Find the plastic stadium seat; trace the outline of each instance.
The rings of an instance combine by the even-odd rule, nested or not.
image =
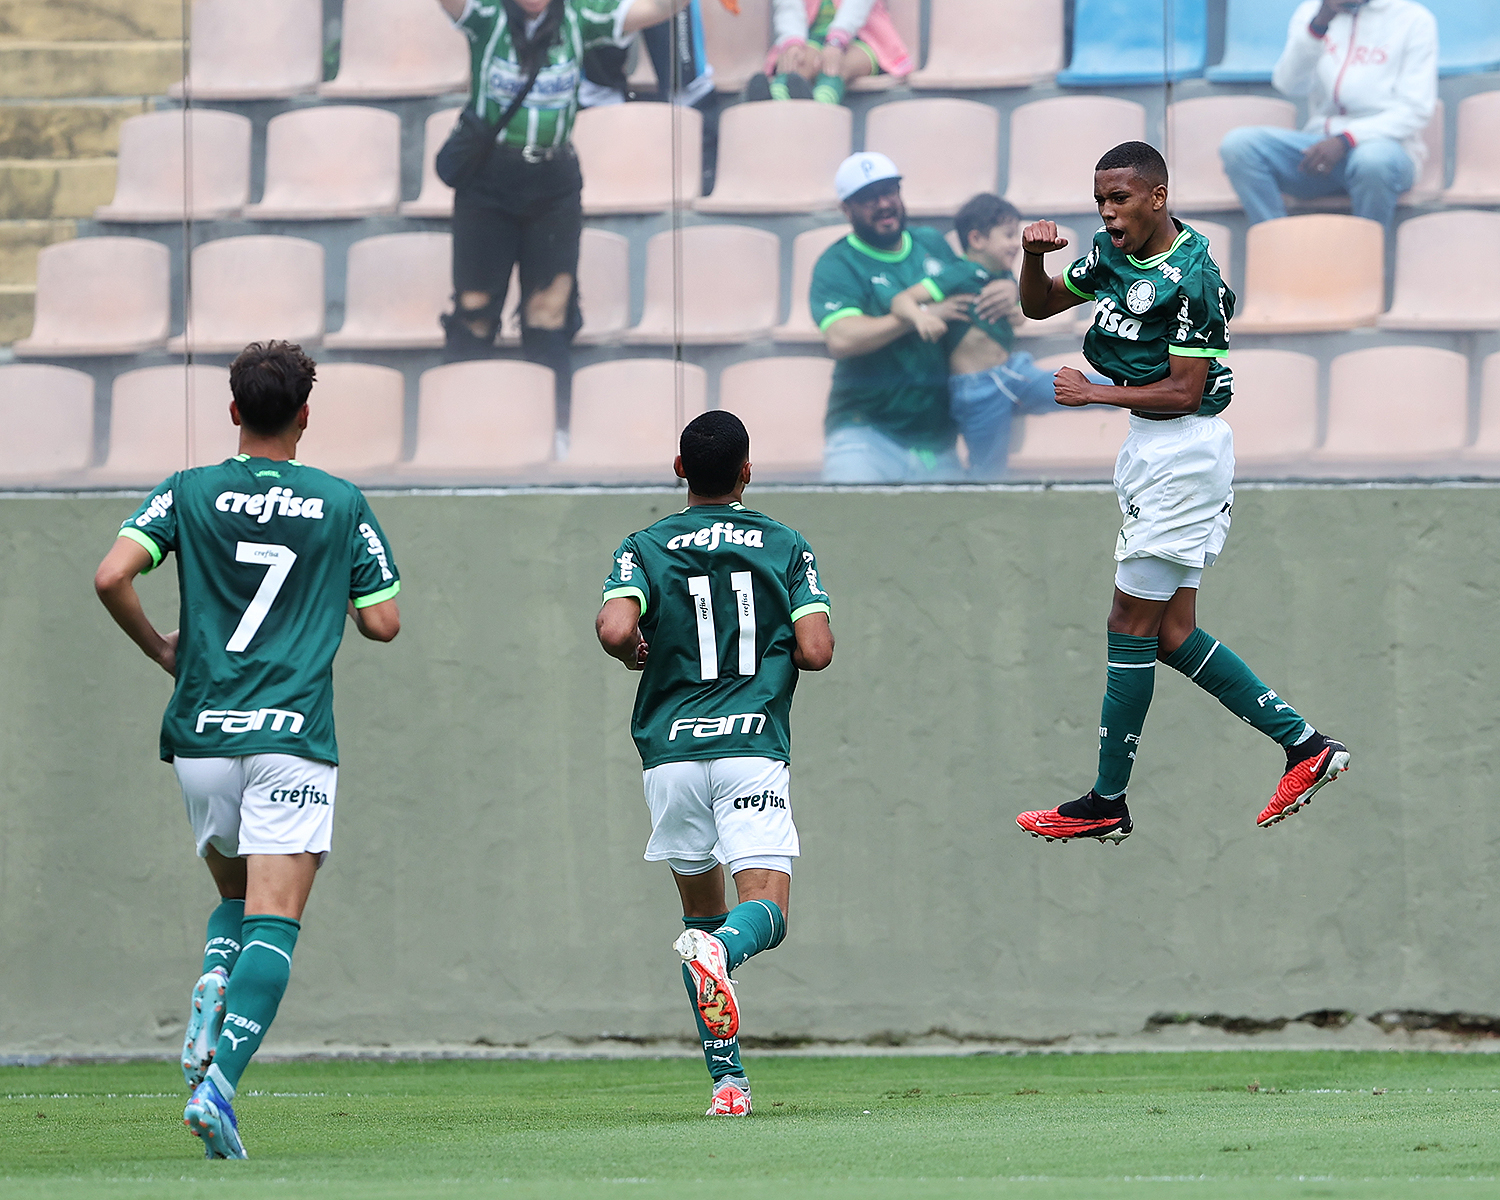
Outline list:
[[[413,459],[401,467],[403,474],[467,478],[504,477],[540,467],[552,458],[555,433],[554,377],[550,369],[526,362],[497,360],[452,363],[430,369],[420,376],[416,447]]]
[[[1493,282],[1500,273],[1500,213],[1465,210],[1451,210],[1408,219],[1398,226],[1394,294],[1390,310],[1377,321],[1381,328],[1408,330],[1500,330],[1500,299]]]
[[[1056,76],[1059,86],[1103,87],[1178,81],[1203,74],[1207,52],[1207,0],[1074,0],[1073,51],[1070,66]]]
[[[310,400],[309,424],[299,443],[296,459],[336,475],[349,477],[390,476],[401,454],[404,419],[405,378],[400,371],[388,367],[359,363],[320,363]]]
[[[574,374],[568,456],[559,473],[578,478],[621,478],[668,482],[675,481],[672,467],[682,426],[706,410],[707,376],[703,367],[663,358],[614,360],[585,367]],[[681,412],[677,403],[681,391]]]
[[[787,320],[772,331],[773,338],[779,342],[798,343],[822,343],[822,336],[811,316],[809,295],[812,273],[818,259],[827,248],[851,233],[849,224],[835,224],[820,227],[800,233],[793,239],[789,313]]]
[[[770,20],[771,0],[739,0],[740,15],[732,15],[716,0],[700,5],[704,40],[707,60],[714,66],[716,89],[722,92],[738,92],[743,88],[751,75],[762,72],[770,42]]]
[[[1041,321],[1025,318],[1014,328],[1018,337],[1065,336],[1086,328],[1092,319],[1092,305],[1085,303]],[[1071,227],[1058,225],[1059,233],[1069,241],[1069,245],[1060,250],[1053,251],[1044,256],[1043,263],[1050,275],[1058,275],[1073,262],[1087,253],[1092,234],[1081,235]],[[1012,273],[1018,280],[1023,264],[1020,250],[1012,268]]]
[[[680,255],[678,234],[668,229],[651,237],[647,244],[645,275],[645,304],[640,322],[624,336],[627,343],[665,345],[680,339],[686,344],[738,343],[769,335],[778,318],[780,298],[780,242],[774,233],[738,225],[695,225],[680,230]],[[680,274],[680,293],[674,295],[674,278]]]
[[[1439,74],[1445,76],[1490,71],[1500,67],[1500,7],[1484,0],[1423,0],[1423,4],[1435,15],[1440,34],[1439,53]]]
[[[329,105],[292,110],[272,118],[267,124],[264,192],[262,200],[245,208],[246,218],[289,220],[354,218],[395,212],[400,196],[400,119],[394,112],[367,106]]]
[[[1475,443],[1464,452],[1465,457],[1493,460],[1500,459],[1500,352],[1488,356],[1483,363],[1481,385],[1479,427]]]
[[[1094,165],[1105,152],[1124,140],[1145,140],[1145,108],[1134,102],[1106,96],[1064,96],[1032,102],[1016,108],[1012,113],[1007,198],[1025,214],[1083,213],[1093,211]]]
[[[61,242],[43,248],[38,255],[35,314],[32,335],[13,344],[17,356],[69,357],[132,354],[163,346],[169,331],[171,257],[166,245],[143,238],[98,237]]]
[[[1341,354],[1331,363],[1326,439],[1316,456],[1319,460],[1400,463],[1455,458],[1466,442],[1469,362],[1465,355],[1426,346],[1384,346]]]
[[[1208,239],[1211,253],[1219,269],[1222,280],[1233,289],[1235,286],[1232,264],[1233,234],[1226,225],[1204,220],[1192,219],[1184,222]]]
[[[194,285],[190,302],[190,316],[184,334],[168,341],[169,352],[236,353],[250,342],[279,338],[309,346],[321,340],[324,328],[324,249],[320,243],[291,237],[265,235],[228,238],[207,242],[193,250],[192,263]]]
[[[1234,433],[1234,450],[1237,463],[1284,463],[1306,458],[1317,442],[1318,360],[1311,355],[1276,349],[1236,349],[1228,360],[1233,370],[1233,400],[1223,414]]]
[[[1455,166],[1453,182],[1442,197],[1447,204],[1500,205],[1500,89],[1472,95],[1461,101],[1457,109]]]
[[[698,211],[717,213],[796,213],[835,209],[839,203],[833,189],[833,174],[851,151],[853,114],[847,107],[808,100],[793,100],[784,102],[739,104],[725,110],[720,121],[717,181],[712,195],[696,201]]]
[[[405,0],[343,0],[339,65],[335,79],[321,84],[318,90],[323,97],[358,98],[427,96],[468,91],[470,74],[468,41],[437,4],[413,4]]]
[[[1064,0],[1011,0],[1004,4],[991,0],[943,0],[931,7],[927,64],[909,78],[915,89],[971,89],[1023,87],[1046,80],[1062,68],[1064,49]],[[915,42],[910,48],[915,57],[917,49]]]
[[[237,216],[249,199],[251,144],[251,121],[242,115],[210,109],[193,109],[186,116],[181,109],[147,113],[128,118],[121,125],[115,193],[111,203],[95,208],[95,220],[122,222],[177,222],[188,216],[200,220]],[[188,141],[193,178],[187,192],[191,208],[185,213],[184,141]]]
[[[582,345],[617,340],[630,323],[630,241],[625,235],[585,226],[581,239],[578,275],[578,285],[583,324],[575,340]]]
[[[821,470],[826,410],[834,363],[821,356],[754,358],[728,366],[722,371],[719,384],[719,407],[734,412],[745,424],[751,436],[751,459],[757,476],[802,474],[815,475]]]
[[[1423,133],[1426,155],[1422,169],[1412,188],[1400,196],[1399,204],[1411,206],[1435,203],[1442,199],[1446,159],[1446,122],[1444,102],[1440,98],[1436,103],[1433,115]],[[1350,202],[1347,194],[1338,194],[1329,197],[1307,200],[1286,197],[1289,211],[1350,211]]]
[[[59,366],[39,364],[10,364],[0,366],[0,423],[6,431],[0,442],[0,486],[32,484],[77,473],[88,467],[93,451],[94,381],[87,373]]]
[[[190,63],[188,79],[168,89],[172,97],[190,96],[192,100],[243,100],[287,97],[315,91],[323,76],[323,6],[321,0],[257,0],[253,5],[240,0],[194,0],[191,16]]]
[[[1286,41],[1292,15],[1300,0],[1226,0],[1224,58],[1205,72],[1208,79],[1216,83],[1269,82]]]
[[[1106,405],[1092,405],[1081,409],[1018,417],[1012,424],[1011,447],[1007,465],[1011,474],[1034,474],[1057,470],[1103,474],[1111,472],[1128,430],[1128,410]],[[1051,370],[1062,364],[1085,369],[1079,362],[1056,363],[1050,361],[1046,364]]]
[[[441,181],[435,171],[435,158],[456,122],[460,108],[438,110],[427,117],[424,127],[423,171],[419,195],[413,200],[402,203],[399,207],[400,215],[407,217],[450,217],[453,209],[453,190]]]
[[[379,235],[353,243],[348,250],[343,328],[324,337],[324,346],[338,349],[410,349],[442,347],[445,339],[438,317],[452,308],[451,234],[435,232],[416,232]]]
[[[664,103],[636,102],[591,108],[580,111],[572,133],[583,176],[583,204],[586,215],[603,215],[662,212],[697,199],[701,191],[702,116],[695,108]],[[675,189],[672,170],[675,136],[678,172]]]
[[[1239,333],[1277,333],[1335,331],[1373,325],[1383,308],[1383,229],[1377,221],[1337,214],[1308,214],[1267,221],[1251,227],[1247,234],[1245,287],[1234,327]]]
[[[865,148],[889,155],[903,172],[903,195],[908,212],[915,216],[950,215],[977,193],[996,191],[998,174],[999,114],[995,107],[964,99],[924,98],[883,104],[870,110],[866,118]]]
[[[229,373],[227,368],[194,364],[151,367],[119,374],[113,381],[110,414],[110,443],[106,462],[90,474],[94,482],[153,486],[177,470],[220,462],[238,452],[238,431],[229,418]]]
[[[1288,129],[1296,128],[1296,106],[1292,102],[1272,97],[1239,95],[1231,96],[1206,96],[1178,102],[1167,109],[1167,158],[1171,174],[1170,191],[1174,210],[1192,212],[1240,210],[1240,201],[1224,171],[1219,154],[1219,144],[1230,130],[1245,126],[1271,126]]]

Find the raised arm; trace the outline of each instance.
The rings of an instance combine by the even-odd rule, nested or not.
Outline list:
[[[630,670],[637,671],[643,669],[647,658],[648,647],[639,630],[641,602],[632,596],[617,596],[605,601],[596,619],[596,636],[606,653],[622,662]]]
[[[814,612],[801,617],[794,624],[796,647],[792,656],[794,665],[801,671],[821,671],[831,664],[834,648],[834,640],[827,612]]]
[[[629,5],[622,27],[622,33],[630,33],[657,25],[669,19],[688,5],[689,0],[627,0]]]
[[[117,540],[97,569],[94,581],[96,593],[116,623],[147,656],[175,678],[175,661],[178,636],[176,631],[163,636],[155,628],[145,613],[133,584],[135,577],[152,566],[152,556],[139,542],[123,537]]]
[[[1069,241],[1060,235],[1054,222],[1043,220],[1028,225],[1022,232],[1023,263],[1019,284],[1022,311],[1027,317],[1038,320],[1047,318],[1085,302],[1085,298],[1068,289],[1061,276],[1051,277],[1042,262],[1046,253],[1067,247]]]

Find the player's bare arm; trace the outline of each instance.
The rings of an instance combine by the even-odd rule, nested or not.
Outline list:
[[[1089,404],[1106,404],[1142,412],[1189,414],[1200,409],[1210,364],[1207,358],[1171,355],[1169,375],[1159,382],[1140,387],[1118,388],[1093,384],[1082,373],[1071,367],[1062,367],[1056,374],[1055,390],[1057,403],[1077,408]]]
[[[98,567],[94,580],[96,593],[116,623],[147,656],[175,678],[177,630],[163,636],[155,628],[146,614],[134,586],[134,579],[153,564],[146,548],[131,539],[119,538]]]
[[[631,33],[657,25],[669,19],[688,5],[689,0],[633,0],[628,9],[622,27],[623,33]],[[524,8],[526,0],[520,0]]]
[[[840,318],[824,330],[823,334],[830,357],[836,360],[869,354],[881,349],[912,331],[913,325],[895,314],[876,316],[852,314]]]
[[[828,615],[824,613],[810,613],[797,620],[793,627],[797,643],[791,659],[795,665],[801,671],[820,671],[825,669],[833,662],[834,640]]]
[[[605,652],[623,663],[629,670],[638,671],[643,668],[648,656],[648,646],[638,629],[641,612],[640,602],[632,596],[617,596],[605,601],[596,619],[596,635]]]
[[[1066,247],[1070,242],[1059,233],[1055,222],[1044,220],[1029,224],[1022,232],[1023,265],[1019,282],[1020,304],[1025,316],[1037,320],[1045,319],[1084,302],[1084,298],[1068,289],[1061,276],[1054,277],[1048,274],[1043,262],[1044,254]]]
[[[362,636],[372,641],[387,642],[394,640],[400,630],[400,617],[397,600],[391,599],[363,608],[356,608],[351,600],[348,610]]]

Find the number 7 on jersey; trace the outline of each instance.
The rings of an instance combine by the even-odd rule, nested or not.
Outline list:
[[[298,557],[293,550],[285,545],[238,542],[236,548],[236,562],[264,565],[269,568],[225,648],[229,652],[241,652],[245,650],[264,621]]]

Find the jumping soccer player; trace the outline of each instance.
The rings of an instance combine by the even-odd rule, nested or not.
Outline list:
[[[273,1020],[287,984],[303,908],[331,842],[338,760],[333,718],[332,665],[349,612],[364,637],[387,643],[399,633],[398,572],[375,517],[357,487],[295,460],[296,445],[307,424],[316,365],[293,344],[274,342],[247,346],[230,367],[230,418],[240,429],[239,454],[221,463],[177,472],[159,486],[123,528],[95,575],[95,590],[113,618],[135,643],[177,681],[161,727],[160,757],[174,765],[198,847],[222,898],[209,918],[201,978],[194,987],[181,1067],[192,1093],[183,1118],[210,1158],[246,1158],[232,1104],[241,1075]],[[143,611],[133,580],[177,552],[181,628],[161,636]]]
[[[1133,830],[1125,795],[1152,695],[1156,659],[1179,671],[1286,750],[1286,770],[1257,823],[1264,828],[1297,811],[1350,765],[1348,748],[1318,732],[1225,646],[1197,627],[1195,605],[1203,568],[1212,564],[1224,545],[1232,512],[1233,442],[1230,427],[1218,417],[1231,400],[1232,374],[1225,360],[1235,296],[1223,283],[1204,236],[1170,216],[1167,166],[1157,149],[1134,140],[1107,151],[1095,167],[1095,200],[1103,222],[1090,250],[1059,278],[1047,275],[1042,256],[1068,244],[1051,221],[1036,221],[1023,230],[1022,308],[1036,320],[1093,300],[1096,314],[1083,345],[1087,360],[1126,392],[1092,383],[1074,368],[1057,371],[1057,401],[1068,406],[1110,404],[1131,409],[1130,431],[1117,459],[1114,481],[1124,521],[1117,543],[1114,601],[1108,620],[1108,682],[1101,716],[1098,778],[1089,793],[1054,810],[1021,813],[1016,820],[1025,831],[1052,841],[1089,836],[1118,844]]]
[[[605,588],[595,630],[605,651],[641,674],[631,729],[643,762],[645,793],[653,824],[644,858],[668,863],[681,898],[685,930],[675,942],[713,1085],[709,1116],[750,1114],[751,1094],[738,1049],[739,1012],[731,972],[754,954],[779,945],[785,936],[793,858],[800,854],[789,791],[790,709],[800,670],[821,671],[833,660],[830,601],[819,580],[814,554],[801,534],[743,505],[742,494],[751,477],[748,433],[734,414],[716,409],[694,419],[682,433],[675,472],[688,483],[688,507],[623,540]],[[739,904],[726,912],[724,863],[734,878]]]

